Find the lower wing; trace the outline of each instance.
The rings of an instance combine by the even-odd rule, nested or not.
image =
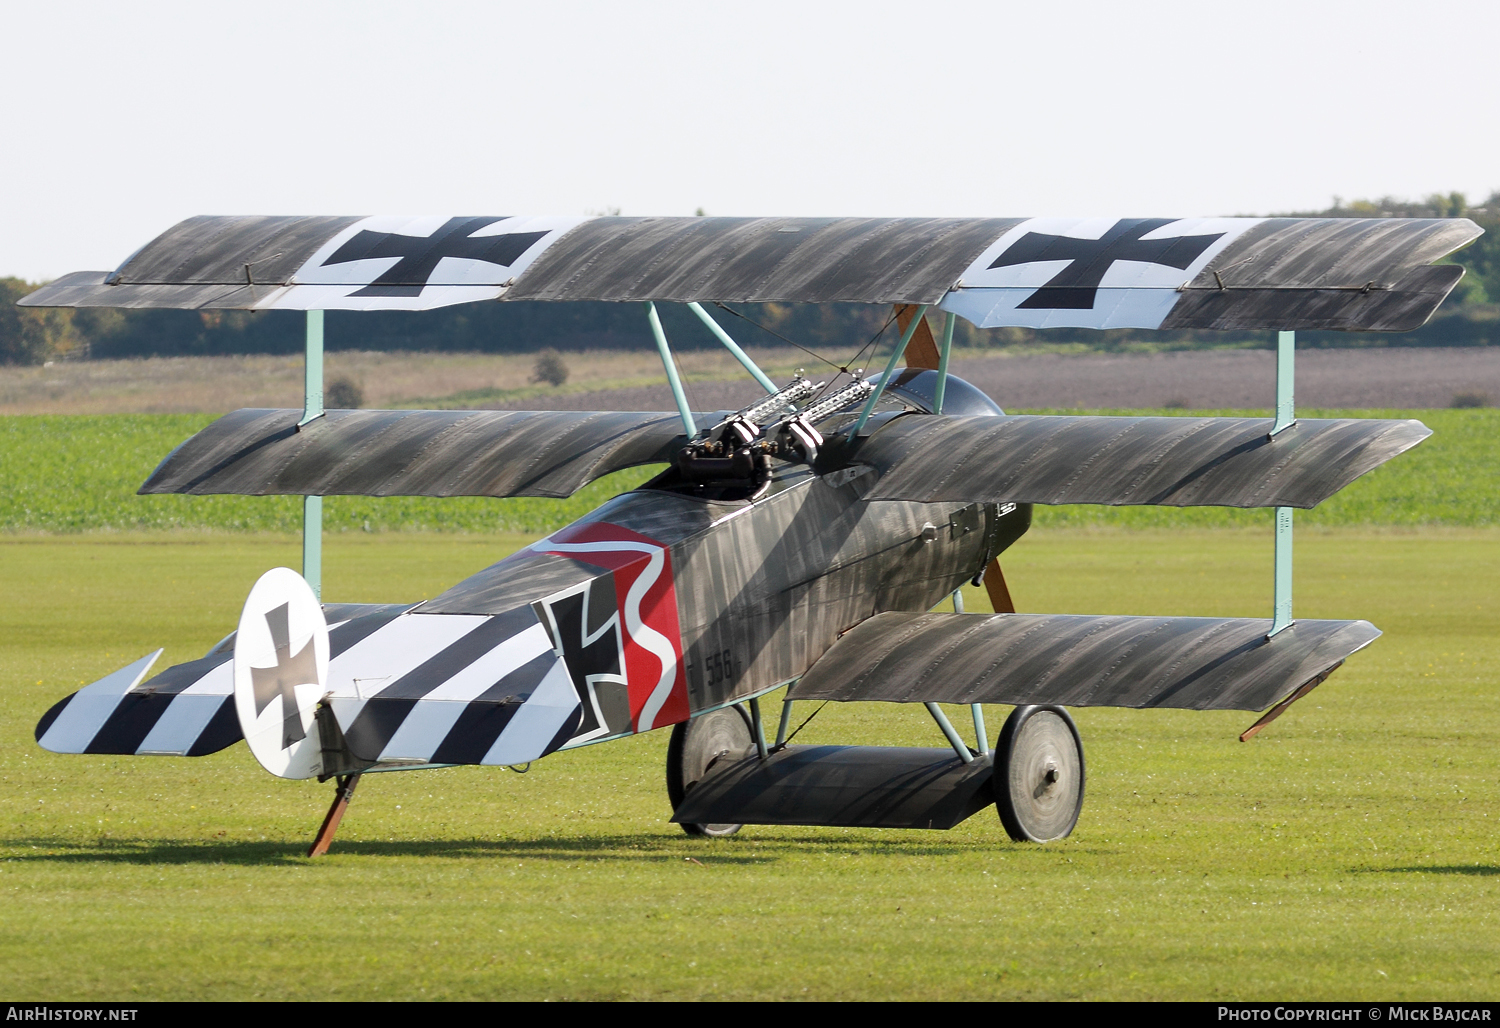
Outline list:
[[[875,615],[840,638],[790,691],[789,699],[857,700],[1262,710],[1332,671],[1346,659],[1381,634],[1366,621],[1301,620],[1272,636],[1270,619],[1240,619],[1022,614],[890,613]]]

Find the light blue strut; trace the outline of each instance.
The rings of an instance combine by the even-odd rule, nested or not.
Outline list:
[[[887,384],[897,362],[901,357],[918,326],[922,323],[929,306],[924,304],[919,306],[891,355],[874,391],[866,402],[855,425],[848,435],[852,440],[862,430]]]
[[[962,762],[966,764],[973,761],[974,757],[962,740],[958,733],[936,702],[925,702],[924,705]]]
[[[735,342],[698,302],[694,301],[687,304],[688,308],[695,314],[745,369],[771,394],[778,392],[778,388],[774,383]]]
[[[934,414],[942,414],[951,348],[957,315],[949,311],[946,317],[940,351],[938,374],[934,392]]]
[[[305,389],[304,414],[297,426],[299,430],[324,415],[324,383],[323,362],[324,340],[324,310],[308,310],[306,314],[305,359]],[[304,497],[303,538],[303,577],[311,587],[315,595],[321,598],[321,553],[323,497],[310,495]]]
[[[977,750],[982,755],[990,752],[982,703],[974,703],[970,706],[977,742]],[[960,614],[964,613],[964,603],[961,588],[952,593],[953,612]],[[943,362],[945,365],[948,345],[951,341],[951,324],[953,315],[949,315],[949,325],[945,335],[943,355]],[[941,391],[938,394],[939,400],[934,403],[938,409],[935,413],[940,413],[941,401]],[[940,378],[939,385],[940,391],[942,382]]]
[[[1268,637],[1273,637],[1293,624],[1292,607],[1293,507],[1276,507],[1275,512],[1275,541],[1274,564],[1273,621]],[[1278,334],[1276,417],[1270,433],[1272,438],[1296,424],[1294,394],[1295,332],[1283,331]]]
[[[648,319],[668,380],[670,387],[688,438],[692,439],[698,432],[663,330],[654,302],[648,301],[645,304]]]

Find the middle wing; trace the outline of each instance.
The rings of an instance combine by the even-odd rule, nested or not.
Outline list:
[[[851,458],[882,473],[866,498],[919,501],[977,501],[1018,503],[1260,507],[1275,506],[1312,507],[1362,475],[1426,438],[1432,431],[1416,420],[1303,419],[1272,438],[1269,419],[1221,418],[1070,416],[1014,416],[1000,417],[911,415],[895,418],[861,443]]]
[[[506,496],[566,497],[591,480],[628,467],[667,461],[686,441],[678,416],[659,413],[546,411],[334,410],[299,429],[300,410],[244,409],[224,416],[182,444],[165,459],[141,488],[140,493],[341,495]],[[719,414],[697,414],[700,423],[715,423]]]

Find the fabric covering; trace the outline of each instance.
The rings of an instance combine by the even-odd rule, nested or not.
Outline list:
[[[1249,619],[1018,614],[886,613],[876,615],[843,636],[788,693],[795,700],[985,703],[1260,710],[1333,667],[1381,635],[1368,621],[1301,620],[1269,639],[1270,619]]]
[[[181,445],[163,461],[141,488],[140,493],[341,495],[510,496],[566,497],[591,480],[628,467],[666,461],[685,443],[682,424],[676,414],[613,412],[435,411],[334,410],[299,429],[300,410],[246,409],[224,416]],[[720,415],[699,413],[699,424],[712,424]]]
[[[882,473],[868,499],[947,500],[1064,504],[1268,507],[1275,506],[1312,507],[1362,475],[1432,434],[1421,422],[1367,419],[1304,419],[1272,438],[1270,419],[1076,416],[1010,416],[1006,417],[906,415],[886,424],[859,445],[850,458]]]

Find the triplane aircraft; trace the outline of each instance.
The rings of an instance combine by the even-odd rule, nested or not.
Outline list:
[[[666,779],[675,821],[692,834],[727,835],[744,823],[949,828],[994,802],[1011,837],[1045,843],[1071,833],[1084,800],[1085,756],[1069,705],[1267,710],[1248,737],[1380,634],[1367,621],[1291,620],[1288,542],[1273,619],[1016,614],[996,557],[1027,532],[1034,503],[1277,507],[1280,542],[1295,507],[1309,508],[1431,433],[1415,420],[1296,420],[1290,407],[1290,333],[1296,329],[1408,331],[1426,321],[1464,272],[1439,260],[1480,234],[1469,220],[1185,219],[981,219],[197,217],[171,228],[111,273],[70,274],[25,298],[24,305],[308,310],[309,392],[304,410],[241,410],[223,417],[168,454],[140,492],[306,496],[314,544],[322,495],[567,496],[589,481],[627,467],[664,462],[667,470],[568,526],[421,603],[320,603],[315,565],[268,571],[251,591],[237,629],[201,658],[147,677],[159,650],[56,703],[35,728],[40,746],[57,753],[207,755],[244,738],[259,763],[279,777],[337,779],[336,798],[312,851],[323,852],[362,773],[463,764],[519,765],[559,751],[671,726]],[[644,302],[678,409],[673,413],[323,410],[319,379],[323,309],[419,309],[490,300]],[[1276,418],[1013,416],[946,370],[955,316],[981,325],[1282,330],[1283,375]],[[898,336],[877,379],[843,367],[830,383],[770,381],[700,304],[767,301],[890,304]],[[738,412],[690,410],[653,303],[686,302],[768,392]],[[925,703],[948,748],[789,745],[792,704],[807,700]],[[972,705],[977,745],[967,745],[938,703]],[[984,583],[996,614],[962,613],[959,587]],[[759,697],[789,685],[774,737],[762,722]],[[983,703],[1015,705],[992,747],[984,726]],[[948,314],[940,342],[925,320],[931,307]]]

